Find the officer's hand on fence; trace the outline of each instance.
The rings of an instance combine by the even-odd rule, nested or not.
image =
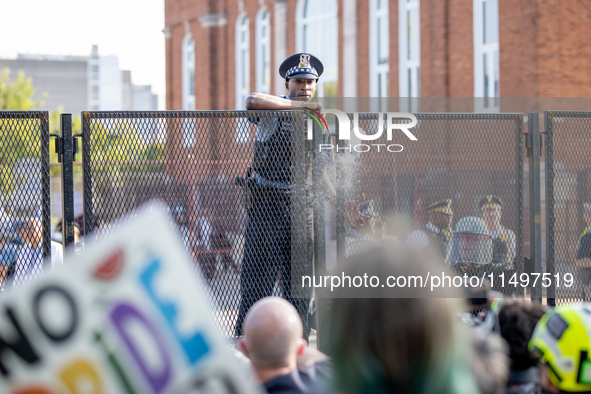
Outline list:
[[[361,213],[359,207],[363,203],[365,199],[365,195],[363,193],[359,200],[355,201],[350,201],[345,203],[345,218],[349,225],[354,229],[361,227],[370,217]]]
[[[322,104],[318,102],[300,102],[301,106],[302,109],[307,110],[321,111],[323,108]]]

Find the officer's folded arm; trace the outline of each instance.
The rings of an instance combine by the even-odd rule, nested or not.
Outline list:
[[[281,97],[255,92],[246,97],[245,105],[246,110],[288,110],[309,109],[320,110],[323,108],[321,104],[317,102],[309,102],[293,100],[289,100]]]

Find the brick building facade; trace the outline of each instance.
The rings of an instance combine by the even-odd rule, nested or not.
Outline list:
[[[270,94],[284,94],[284,86],[277,73],[280,62],[290,54],[307,49],[302,24],[306,12],[334,12],[336,18],[321,21],[325,29],[320,39],[326,42],[333,38],[328,48],[336,47],[337,77],[336,88],[324,94],[345,97],[406,96],[407,70],[401,58],[414,52],[414,63],[418,65],[414,97],[472,97],[476,96],[525,97],[588,97],[591,84],[591,45],[587,38],[591,32],[591,4],[586,0],[410,0],[406,2],[378,0],[166,0],[165,5],[167,76],[167,109],[227,110],[240,108],[236,85],[240,72],[248,74],[243,79],[246,91],[257,91],[257,71],[261,69],[258,52],[261,38],[257,31],[260,14],[266,10],[269,31],[267,35],[270,67]],[[372,65],[374,40],[379,40],[387,60],[387,92],[379,92],[371,86],[377,70]],[[183,45],[189,36],[194,41],[194,79],[187,78],[187,67],[183,62]],[[247,64],[240,70],[237,32],[243,17],[248,17],[245,30]],[[183,84],[193,84],[194,102],[183,103]],[[387,28],[378,27],[379,22],[372,13],[387,9]],[[488,66],[489,87],[479,88],[486,76],[481,73]],[[322,60],[326,52],[316,53]],[[327,26],[336,31],[326,33]]]
[[[317,55],[333,73],[325,72],[320,81],[330,81],[324,87],[325,96],[346,97],[421,97],[421,112],[527,112],[549,109],[589,110],[589,100],[569,101],[566,108],[559,100],[536,106],[535,100],[522,100],[518,98],[563,97],[587,97],[591,90],[591,42],[591,3],[587,0],[200,0],[165,0],[167,83],[167,110],[231,110],[243,108],[244,98],[249,92],[262,91],[277,95],[285,93],[284,81],[278,75],[279,64],[288,56],[301,51]],[[422,214],[422,207],[439,199],[453,197],[457,217],[474,214],[477,199],[486,194],[497,193],[506,202],[505,225],[514,229],[519,219],[516,215],[514,128],[491,123],[488,129],[475,129],[452,122],[440,122],[422,138],[421,153],[429,166],[405,165],[394,157],[388,158],[379,169],[364,178],[372,185],[367,194],[389,211],[406,210]],[[209,185],[222,185],[242,173],[250,162],[249,149],[238,148],[238,130],[249,130],[249,125],[232,123],[232,119],[219,119],[203,123],[188,140],[205,142],[198,146],[185,144],[187,139],[178,131],[169,136],[173,146],[185,145],[188,164],[200,169],[189,176],[180,168],[169,169],[173,178],[197,186],[201,191],[191,194],[191,220],[196,221],[197,212],[205,206],[213,210],[213,195],[206,195]],[[564,167],[572,178],[591,171],[587,167],[586,152],[574,149]],[[575,197],[591,186],[590,181],[562,192],[562,204],[579,210]],[[316,25],[305,23],[307,8],[327,16]],[[228,164],[212,166],[207,163],[218,163],[225,155],[217,149],[222,144],[230,154]],[[318,52],[305,47],[332,40],[330,44]],[[452,96],[456,101],[426,99]],[[220,129],[235,129],[237,133],[218,133]],[[307,25],[317,29],[306,38]],[[266,34],[262,34],[261,21],[266,23]],[[489,155],[489,162],[474,160]],[[268,58],[262,62],[261,52],[266,51]],[[268,75],[259,74],[268,68]],[[516,99],[495,100],[495,97]]]

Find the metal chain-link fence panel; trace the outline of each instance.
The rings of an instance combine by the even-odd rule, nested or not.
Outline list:
[[[548,297],[559,303],[591,300],[591,160],[589,152],[591,151],[591,112],[553,111],[545,111],[546,145],[545,159],[546,171],[546,270],[555,285],[549,289]]]
[[[0,282],[3,290],[19,286],[41,273],[44,268],[43,264],[44,258],[51,256],[50,225],[49,141],[49,113],[44,111],[10,112],[0,111],[0,196],[1,202],[0,215]],[[59,259],[58,255],[53,258]]]
[[[523,294],[523,287],[508,283],[523,272],[524,248],[523,224],[524,220],[523,181],[524,135],[522,114],[416,114],[418,124],[409,130],[418,140],[412,140],[400,130],[394,130],[390,141],[386,132],[386,115],[381,123],[378,114],[359,114],[359,127],[363,133],[374,137],[382,123],[382,136],[373,140],[353,141],[341,147],[336,155],[338,184],[336,222],[338,257],[347,257],[361,252],[373,244],[396,243],[419,249],[429,246],[438,252],[442,260],[462,274],[484,276],[492,282],[492,288],[507,294]],[[361,198],[365,201],[360,208],[361,213],[371,218],[361,227],[348,221],[347,202]],[[410,233],[402,234],[393,231],[403,219],[410,225]],[[393,123],[409,123],[410,119],[396,119]]]
[[[179,229],[187,250],[206,281],[215,320],[224,336],[231,337],[241,335],[242,322],[249,307],[259,299],[273,294],[283,296],[297,307],[308,333],[307,314],[310,295],[293,284],[312,269],[311,240],[310,182],[311,176],[310,154],[304,139],[304,117],[302,113],[268,111],[204,112],[83,112],[83,156],[85,229],[96,237],[107,236],[127,213],[146,201],[157,198],[165,202]]]

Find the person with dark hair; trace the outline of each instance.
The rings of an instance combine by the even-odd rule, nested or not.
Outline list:
[[[0,269],[0,278],[11,281],[13,287],[17,287],[29,281],[43,272],[43,231],[41,218],[36,217],[32,217],[24,226],[19,229],[18,234],[19,245],[13,250],[11,256],[14,258],[10,260],[3,260]],[[63,250],[62,245],[50,240],[50,266],[53,267],[63,264]]]
[[[464,339],[469,335],[467,326],[462,325],[456,314],[461,307],[461,299],[455,293],[445,297],[408,298],[402,294],[398,297],[385,287],[367,288],[368,294],[351,294],[351,288],[342,286],[335,290],[328,316],[327,354],[333,361],[336,389],[344,394],[371,393],[448,394],[479,393],[469,366],[470,343]],[[444,269],[430,256],[403,248],[388,246],[373,249],[365,254],[352,257],[349,265],[342,273],[343,277],[367,276],[392,277],[426,276],[427,272]]]
[[[510,373],[506,393],[509,394],[532,394],[537,393],[538,385],[538,377],[537,360],[532,357],[528,349],[528,345],[535,327],[538,322],[545,313],[545,308],[539,303],[516,299],[514,300],[507,300],[502,303],[498,317],[501,336],[503,337],[509,346],[509,354],[511,362],[510,367]]]
[[[472,286],[468,283],[465,288],[466,292],[468,308],[462,316],[465,322],[486,332],[495,332],[500,333],[498,322],[498,307],[502,300],[502,294],[491,290],[489,280],[484,280],[482,285]]]
[[[0,252],[0,285],[3,289],[6,282],[13,276],[16,265],[16,263],[20,250],[24,244],[23,240],[20,239],[19,235],[20,231],[17,231],[17,234],[8,242],[3,246]]]

